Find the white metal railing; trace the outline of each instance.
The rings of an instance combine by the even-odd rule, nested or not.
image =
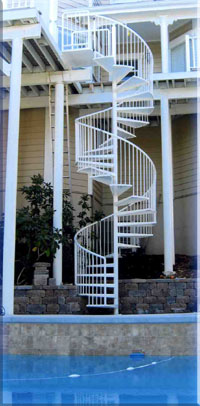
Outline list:
[[[35,0],[4,0],[2,1],[3,5],[3,9],[8,9],[25,8],[30,8],[35,7]]]
[[[116,247],[120,249],[128,247],[135,249],[139,246],[141,238],[152,235],[152,227],[156,220],[156,171],[153,163],[146,153],[127,139],[133,137],[134,129],[148,124],[148,117],[153,107],[152,95],[153,87],[152,79],[153,67],[153,59],[151,51],[140,36],[124,25],[104,17],[91,15],[87,13],[64,13],[62,24],[62,52],[87,48],[92,49],[97,61],[111,61],[112,66],[120,72],[120,81],[124,78],[128,81],[119,85],[115,82],[115,92],[116,104],[111,108],[78,118],[75,123],[76,141],[76,163],[80,172],[87,173],[91,178],[109,185],[116,198],[118,191],[124,194],[124,200],[114,200],[115,213],[80,230],[75,237],[75,282],[78,287],[80,294],[88,297],[88,305],[95,307],[110,307],[114,308],[118,307],[117,290],[118,279]],[[132,73],[128,79],[124,73],[124,65],[128,67],[127,71]]]
[[[200,61],[198,57],[198,37],[196,36],[187,35],[185,36],[186,56],[186,69],[189,73],[189,71],[194,71],[200,69]]]
[[[153,60],[152,53],[149,47],[141,37],[131,29],[125,25],[117,22],[111,19],[96,15],[92,15],[87,12],[82,12],[70,13],[67,11],[62,14],[62,52],[86,48],[93,49],[97,57],[100,56],[114,56],[117,65],[127,65],[132,67],[133,69],[132,75],[141,77],[149,82],[152,91],[153,82],[150,79],[153,73]]]

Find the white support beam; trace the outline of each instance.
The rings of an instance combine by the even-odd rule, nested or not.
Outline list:
[[[26,73],[22,74],[22,86],[45,85],[60,83],[72,83],[77,81],[82,82],[91,80],[91,73],[90,69],[80,69],[82,70],[64,71],[50,72],[34,73],[30,74]],[[9,78],[5,78],[3,83],[1,86],[5,87],[9,87]]]
[[[6,174],[5,209],[4,232],[3,263],[3,305],[5,309],[6,315],[12,315],[14,311],[14,281],[15,259],[15,246],[16,224],[16,213],[17,191],[18,156],[19,140],[19,130],[20,108],[21,76],[23,39],[19,38],[14,38],[12,46],[12,65],[11,69],[10,92],[9,112],[8,121],[8,132],[7,151]]]
[[[54,179],[53,198],[54,204],[53,202],[54,213],[53,224],[55,228],[62,229],[63,193],[63,157],[64,135],[64,84],[60,83],[55,85],[55,130],[54,153]],[[53,270],[54,278],[56,278],[56,285],[62,285],[62,243],[56,253],[53,265]]]
[[[11,70],[11,65],[7,62],[1,57],[0,58],[0,63],[1,69],[4,75],[8,76],[9,78]]]
[[[172,143],[171,136],[172,138],[171,127],[171,120],[169,108],[169,102],[168,97],[162,96],[161,101],[161,129],[162,151],[162,173],[163,195],[163,210],[164,232],[164,274],[168,276],[173,274],[174,256],[175,249],[174,246],[174,219],[173,196],[173,171],[172,148]]]
[[[32,45],[28,40],[24,40],[24,45],[33,58],[37,63],[42,71],[45,71],[46,70],[46,66],[45,64],[37,52]]]
[[[19,25],[8,27],[4,27],[3,31],[3,35],[0,39],[1,42],[6,42],[11,41],[16,38],[23,38],[27,39],[40,38],[41,34],[41,25],[39,24],[30,24],[28,25]]]
[[[42,53],[45,57],[51,67],[55,72],[58,68],[55,62],[52,57],[48,51],[45,46],[41,46],[37,40],[36,44]]]
[[[75,88],[79,94],[82,94],[83,90],[81,85],[80,82],[74,82],[73,84]]]

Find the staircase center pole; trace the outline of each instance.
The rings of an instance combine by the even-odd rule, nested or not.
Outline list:
[[[114,272],[115,276],[114,281],[115,303],[115,308],[114,313],[115,315],[119,313],[119,305],[118,282],[118,208],[117,204],[118,200],[118,194],[115,192],[113,196],[113,202],[114,224]],[[114,80],[112,85],[113,99],[112,122],[112,132],[114,135],[114,169],[115,177],[114,181],[117,185],[118,181],[118,151],[117,128],[117,84]]]

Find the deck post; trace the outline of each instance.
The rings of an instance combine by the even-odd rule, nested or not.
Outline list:
[[[168,24],[167,15],[166,17],[165,15],[160,17],[160,25],[161,43],[161,48],[162,66],[162,73],[168,73],[169,71],[169,41]]]
[[[64,134],[64,83],[57,83],[55,86],[55,129],[54,152],[54,178],[53,182],[54,186],[53,191],[53,202],[54,213],[53,224],[55,228],[62,229],[62,222],[63,200],[63,156]],[[55,260],[54,258],[53,271],[54,277],[56,280],[56,284],[58,285],[62,284],[62,244],[60,244],[60,248],[57,250]]]
[[[173,274],[174,254],[175,251],[174,246],[174,219],[173,196],[173,171],[172,148],[171,118],[170,116],[169,105],[169,101],[167,96],[161,95],[161,128],[162,150],[162,170],[163,192],[163,208],[164,230],[164,274],[167,276]]]
[[[10,84],[9,111],[8,118],[8,131],[7,150],[6,173],[5,198],[4,238],[3,257],[3,304],[6,315],[12,315],[14,312],[14,290],[15,256],[16,215],[17,191],[18,159],[19,137],[20,104],[21,84],[22,55],[23,39],[18,37],[12,40],[12,50]]]

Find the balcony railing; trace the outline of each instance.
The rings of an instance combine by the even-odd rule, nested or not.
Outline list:
[[[195,36],[186,35],[185,40],[186,38],[186,69],[188,72],[193,71],[199,70],[200,68],[200,60],[198,57],[198,38],[199,37]]]
[[[2,1],[3,5],[3,8],[4,10],[9,9],[26,8],[31,8],[35,6],[35,0],[4,0]]]

